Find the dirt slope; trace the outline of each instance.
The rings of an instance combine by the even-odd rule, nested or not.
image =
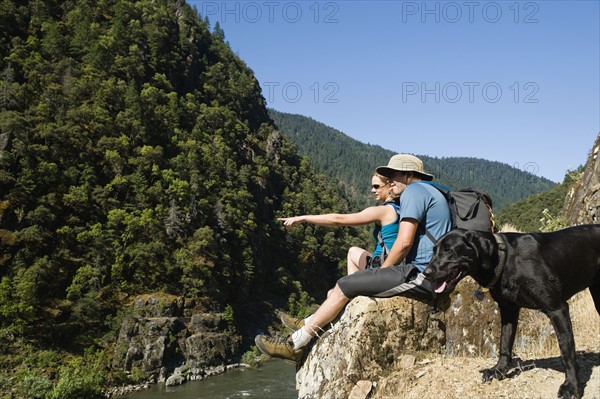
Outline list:
[[[523,361],[510,372],[511,377],[500,381],[495,380],[489,383],[482,383],[480,370],[489,367],[495,363],[495,359],[438,357],[424,360],[407,369],[393,373],[374,389],[373,399],[409,398],[422,399],[463,399],[467,398],[494,399],[506,398],[517,399],[555,399],[557,392],[564,379],[563,368],[559,357],[539,358]],[[580,378],[585,388],[583,399],[600,399],[600,350],[578,352],[578,361],[580,365]]]
[[[469,357],[431,356],[408,363],[406,368],[393,371],[379,380],[377,384],[372,390],[370,399],[395,399],[399,398],[432,399],[552,399],[556,398],[559,387],[564,381],[564,370],[560,359],[557,341],[549,320],[540,312],[529,310],[522,310],[517,337],[518,341],[521,330],[543,330],[542,325],[551,333],[541,342],[521,346],[521,352],[515,348],[515,357],[522,358],[513,362],[513,368],[506,379],[482,384],[480,370],[493,366],[497,362],[496,358]],[[584,399],[600,399],[600,318],[587,289],[569,301],[577,354],[577,360],[580,367],[579,378],[584,387]]]

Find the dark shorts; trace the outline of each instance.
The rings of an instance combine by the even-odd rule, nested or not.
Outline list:
[[[433,289],[429,281],[425,280],[424,276],[417,268],[410,264],[404,264],[383,268],[368,269],[359,271],[338,280],[338,285],[346,297],[351,298],[358,296],[385,297],[390,297],[400,295],[418,299],[428,300],[433,298]]]

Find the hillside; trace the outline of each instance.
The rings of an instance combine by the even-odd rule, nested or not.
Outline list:
[[[581,170],[567,173],[563,182],[541,193],[535,194],[508,206],[496,213],[496,220],[499,225],[510,224],[516,227],[518,230],[531,232],[543,230],[544,224],[550,223],[557,218],[561,218],[562,209],[568,192],[578,181],[581,177]]]
[[[220,29],[211,30],[192,7],[181,1],[135,1],[4,1],[0,10],[0,301],[0,397],[51,398],[98,397],[102,385],[156,378],[145,371],[110,370],[112,353],[122,321],[127,318],[137,295],[156,292],[181,298],[197,312],[224,314],[225,329],[244,339],[244,332],[237,328],[257,303],[272,302],[300,309],[331,286],[348,247],[356,241],[354,229],[326,229],[307,226],[287,232],[277,220],[278,216],[311,212],[347,212],[349,204],[296,153],[291,142],[276,131],[266,109],[258,82],[249,68],[229,48]],[[239,359],[240,351],[230,355]]]
[[[309,158],[312,164],[328,175],[340,181],[347,193],[358,205],[363,206],[370,202],[369,188],[370,175],[377,166],[384,165],[394,152],[379,145],[367,144],[358,141],[331,127],[304,116],[284,113],[269,108],[269,113],[280,131],[297,145],[299,153]],[[425,163],[427,169],[436,176],[437,181],[451,188],[475,187],[488,191],[494,202],[494,209],[498,211],[508,205],[551,188],[557,184],[549,180],[515,168],[509,165],[475,158],[465,158],[457,157],[437,158],[424,155],[418,155]]]

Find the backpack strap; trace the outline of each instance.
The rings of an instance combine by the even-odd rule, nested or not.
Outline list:
[[[451,190],[447,187],[435,182],[422,180],[420,183],[427,184],[437,189],[444,197],[447,202],[449,197]],[[426,235],[431,241],[435,245],[438,241],[428,229],[419,221],[419,228],[423,229]]]
[[[495,274],[493,280],[484,288],[491,288],[497,283],[501,276],[504,266],[506,262],[506,244],[504,240],[501,235],[497,234],[493,234],[495,240],[498,246],[498,264],[495,269]]]
[[[381,260],[382,264],[383,262],[387,257],[389,253],[389,250],[385,244],[382,236],[381,229],[383,227],[376,224],[377,234],[377,240],[381,247],[382,247],[382,253]],[[389,205],[393,207],[396,213],[397,217],[397,220],[400,216],[399,207],[394,200],[389,202],[387,202],[383,205]]]
[[[424,231],[424,233],[432,242],[434,245],[437,241],[437,240],[429,230],[419,221],[417,229],[425,230]],[[399,217],[401,217],[400,210],[399,206],[394,206],[395,209],[398,216]],[[438,187],[439,185],[428,182],[423,182],[429,184],[439,189]],[[446,196],[445,192],[444,192],[440,190],[444,196]],[[381,235],[381,232],[379,232],[378,239]]]
[[[448,196],[451,190],[447,187],[443,185],[436,182],[430,181],[421,180],[419,183],[427,184],[434,187],[443,194],[446,199],[448,199]]]
[[[425,230],[425,235],[431,240],[434,245],[436,244],[438,240],[433,236],[429,230],[423,227]],[[423,226],[422,225],[419,221],[419,226]]]
[[[382,253],[381,258],[382,264],[385,259],[386,259],[389,252],[389,251],[383,240],[381,230],[380,228],[377,235],[378,244],[379,243],[382,248]]]

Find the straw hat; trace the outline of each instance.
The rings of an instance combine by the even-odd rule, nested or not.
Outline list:
[[[394,171],[409,172],[415,172],[422,180],[431,181],[434,177],[433,175],[425,172],[422,160],[410,154],[398,154],[391,157],[387,166],[381,166],[376,169],[377,172],[387,177]]]

